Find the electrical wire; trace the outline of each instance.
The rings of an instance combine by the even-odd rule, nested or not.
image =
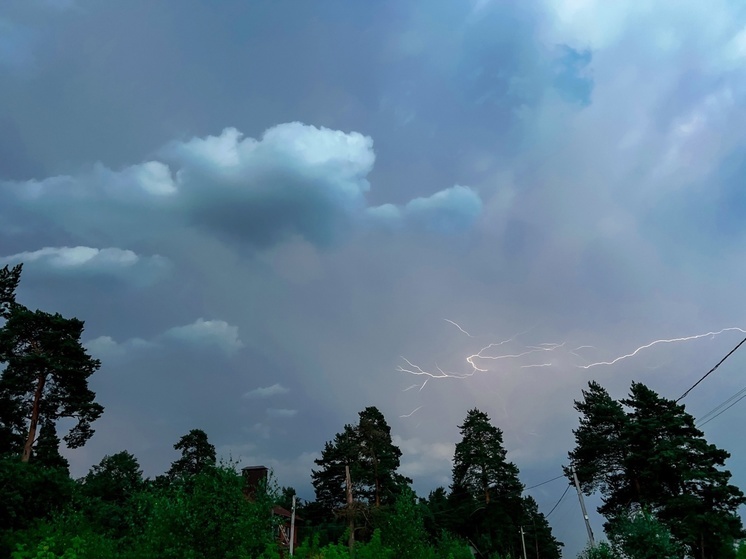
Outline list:
[[[719,404],[697,419],[697,423],[702,423],[709,417],[734,400],[746,392],[746,386]]]
[[[698,427],[701,427],[705,425],[722,414],[726,411],[745,398],[746,398],[746,393],[744,393],[737,399],[731,403],[726,407],[714,415],[710,417],[704,421],[698,424]],[[741,391],[719,406],[720,407],[737,396],[737,395],[746,391],[746,388]],[[713,413],[712,412],[707,413]]]
[[[706,373],[696,382],[678,398],[675,402],[677,403],[684,398],[696,387],[706,378],[712,373],[726,360],[737,350],[746,342],[746,338],[745,338],[740,342],[727,354],[713,367]]]
[[[546,484],[564,477],[566,476],[563,474],[556,477],[547,480],[532,486],[524,488],[524,491],[532,489]]]
[[[560,498],[547,515],[545,515],[545,518],[547,518],[552,514],[562,501],[565,497],[570,487],[569,483],[564,492]]]

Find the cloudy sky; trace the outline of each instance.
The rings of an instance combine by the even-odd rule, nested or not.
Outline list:
[[[559,475],[578,419],[571,405],[588,379],[597,379],[619,398],[635,379],[674,399],[743,338],[742,331],[746,323],[740,304],[746,267],[746,166],[746,6],[736,0],[615,3],[598,0],[381,0],[376,2],[11,0],[0,7],[0,265],[25,262],[20,302],[86,320],[85,346],[104,363],[91,382],[106,410],[86,448],[67,452],[76,476],[108,454],[126,449],[136,454],[148,475],[158,475],[175,459],[174,442],[191,428],[203,428],[223,456],[274,467],[279,482],[311,498],[310,468],[322,445],[369,404],[381,408],[403,453],[403,467],[421,494],[447,482],[459,424],[471,407],[480,407],[499,427],[527,486]],[[745,385],[746,352],[734,356],[685,400],[688,411],[699,417]],[[746,487],[746,443],[739,432],[746,408],[736,406],[703,427],[709,439],[731,451],[736,483]],[[576,499],[570,493],[549,519],[572,557],[586,537]],[[565,486],[560,480],[530,491],[546,513],[556,503]],[[651,342],[694,336],[688,341],[657,343],[616,362]],[[597,533],[603,520],[590,514]]]

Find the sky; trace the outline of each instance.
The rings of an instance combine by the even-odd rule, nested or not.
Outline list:
[[[527,487],[560,475],[578,422],[573,403],[591,378],[622,399],[633,379],[675,399],[742,339],[746,321],[739,306],[746,269],[746,164],[746,5],[736,0],[613,3],[596,0],[379,0],[372,2],[68,0],[9,0],[0,5],[0,265],[25,263],[19,302],[85,320],[84,346],[103,364],[90,383],[105,411],[86,447],[65,452],[75,477],[110,453],[132,451],[149,477],[162,473],[177,456],[172,445],[192,428],[204,429],[222,457],[273,467],[277,481],[312,499],[310,471],[324,444],[371,404],[382,410],[403,453],[402,468],[421,496],[448,482],[459,425],[474,406],[490,414]],[[735,354],[682,402],[697,418],[745,386],[746,351]],[[743,404],[702,426],[709,440],[729,450],[734,482],[746,488],[746,444],[738,427],[746,412]],[[583,546],[586,535],[577,500],[570,491],[549,519],[569,558]],[[529,491],[546,514],[562,495],[566,482],[558,480]],[[590,520],[598,536],[603,522],[592,496]]]

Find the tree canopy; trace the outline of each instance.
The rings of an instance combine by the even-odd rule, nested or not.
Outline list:
[[[343,507],[346,503],[345,482],[345,465],[350,468],[354,497],[356,501],[377,507],[383,504],[391,505],[404,487],[412,481],[397,472],[400,465],[401,450],[392,443],[390,428],[381,412],[375,407],[368,407],[359,413],[359,423],[355,425],[345,425],[343,431],[335,435],[333,441],[327,442],[322,452],[321,458],[315,460],[318,469],[312,471],[312,481],[316,494],[317,501],[330,511]]]
[[[729,453],[706,442],[703,432],[696,428],[694,418],[686,412],[684,406],[662,397],[641,383],[632,383],[629,397],[615,402],[599,384],[591,382],[575,406],[581,415],[579,428],[574,431],[576,446],[569,454],[584,492],[588,495],[598,489],[604,500],[598,511],[607,518],[607,529],[613,532],[615,523],[639,511],[648,511],[664,524],[677,542],[685,547],[690,555],[702,559],[732,556],[734,541],[744,535],[737,509],[746,499],[740,490],[729,483],[731,473],[723,468]]]
[[[88,378],[100,368],[100,362],[88,355],[81,342],[84,322],[75,318],[67,319],[60,315],[31,310],[15,302],[14,294],[22,269],[18,266],[12,269],[4,268],[0,274],[0,308],[6,321],[0,330],[0,362],[5,364],[0,384],[0,403],[4,404],[0,417],[0,442],[6,445],[2,450],[6,452],[22,452],[23,461],[29,460],[36,437],[38,424],[53,423],[62,418],[74,418],[77,422],[63,438],[69,448],[81,447],[93,434],[92,423],[103,413],[103,407],[95,401],[95,393],[88,388]],[[23,449],[18,447],[24,439]]]
[[[202,429],[192,429],[190,432],[180,438],[178,442],[174,444],[174,449],[181,451],[181,457],[173,462],[168,472],[168,476],[172,479],[187,478],[197,475],[206,468],[215,465],[216,461],[216,451],[214,446],[209,442],[207,434]]]

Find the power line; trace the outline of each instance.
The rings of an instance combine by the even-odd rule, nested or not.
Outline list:
[[[708,417],[717,412],[724,406],[725,406],[746,392],[746,387],[740,390],[719,404],[697,419],[698,422],[701,423],[705,421]]]
[[[738,398],[729,405],[704,421],[699,424],[698,427],[701,427],[705,425],[722,414],[726,411],[745,398],[746,398],[746,388],[741,390],[741,391],[722,403],[715,409],[710,411],[707,415],[711,413],[724,405],[735,398],[740,395]]]
[[[740,342],[727,354],[713,367],[706,373],[696,382],[678,398],[675,402],[677,403],[684,398],[696,387],[706,378],[712,373],[727,359],[746,342],[746,338],[745,338]]]
[[[544,518],[548,518],[560,504],[566,495],[570,487],[569,483],[564,492],[560,498],[550,511]]]
[[[562,474],[560,475],[542,482],[532,486],[524,488],[524,491],[536,488],[537,487],[544,485],[551,482],[565,477],[565,476],[566,475]]]

